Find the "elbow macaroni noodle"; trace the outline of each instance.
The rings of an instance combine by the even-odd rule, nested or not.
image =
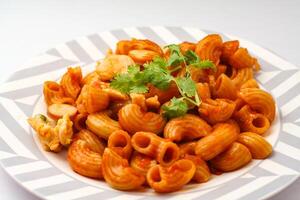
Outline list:
[[[76,67],[74,68],[68,68],[68,69],[67,73],[64,74],[61,80],[60,84],[66,96],[70,97],[75,100],[77,97],[81,89],[80,82],[81,84],[82,74],[81,69],[80,67]]]
[[[250,162],[252,158],[251,154],[248,148],[244,145],[237,142],[234,142],[230,147],[220,154],[218,155],[210,161],[213,167],[219,170],[226,172],[235,170],[240,168]]]
[[[201,117],[211,124],[215,124],[219,122],[223,122],[231,118],[232,115],[235,109],[235,102],[231,100],[227,99],[219,99],[211,100],[213,99],[208,99],[200,105],[198,110],[199,112],[200,117]]]
[[[164,137],[171,140],[172,141],[178,142],[183,141],[189,141],[194,140],[207,135],[211,132],[212,129],[210,125],[205,121],[199,117],[195,115],[190,114],[186,114],[185,116],[172,119],[167,123],[164,129]]]
[[[135,190],[148,186],[158,193],[173,192],[179,190],[191,181],[203,184],[213,178],[212,174],[216,172],[229,172],[240,168],[248,164],[253,159],[264,159],[271,155],[272,147],[263,136],[269,129],[275,117],[275,101],[269,93],[261,89],[254,78],[255,72],[259,70],[260,66],[256,59],[250,54],[246,48],[241,47],[238,40],[224,42],[219,34],[211,34],[196,43],[184,41],[176,47],[183,55],[192,51],[196,55],[202,60],[208,60],[214,63],[216,69],[206,69],[191,65],[178,66],[178,70],[173,66],[166,66],[173,77],[184,77],[188,73],[195,84],[200,103],[194,106],[187,104],[189,110],[187,114],[169,119],[163,116],[162,107],[170,104],[173,97],[179,98],[183,95],[176,82],[172,81],[167,91],[160,89],[151,83],[147,83],[147,90],[144,94],[134,93],[123,93],[111,87],[111,82],[117,74],[126,73],[130,65],[140,65],[143,70],[143,64],[148,63],[158,56],[168,60],[172,55],[170,48],[163,49],[153,41],[136,39],[118,41],[115,53],[109,50],[105,58],[97,63],[94,71],[84,75],[79,67],[69,67],[59,82],[49,81],[44,81],[43,92],[48,114],[51,119],[41,115],[37,115],[28,119],[29,123],[37,133],[39,139],[45,150],[55,152],[67,149],[67,159],[71,169],[83,176],[104,180],[112,187],[119,190]]]
[[[107,146],[114,151],[124,158],[129,159],[131,155],[132,151],[131,139],[129,134],[127,132],[120,130],[116,130],[118,131],[114,131],[109,137]]]
[[[213,130],[212,133],[200,139],[197,143],[195,147],[195,153],[205,160],[210,160],[225,150],[229,146],[237,139],[239,133],[239,129],[238,129],[236,124],[227,122],[228,123],[219,123],[215,125]]]
[[[108,139],[110,135],[111,134],[115,131],[117,130],[121,130],[121,128],[118,122],[110,117],[110,113],[107,111],[102,111],[104,112],[100,112],[88,115],[86,122],[87,128],[91,131],[93,132],[100,137],[106,139]]]
[[[132,137],[131,142],[134,149],[139,152],[143,154],[147,155],[156,159],[160,164],[164,165],[168,165],[172,163],[178,159],[179,155],[179,150],[178,146],[174,143],[166,139],[160,137],[153,133],[147,132],[136,132]]]
[[[196,169],[196,167],[193,161],[186,159],[180,159],[168,167],[165,167],[160,165],[156,165],[150,168],[147,173],[147,180],[149,185],[157,192],[170,192],[178,190],[182,187],[192,179],[195,173]]]
[[[118,113],[119,123],[122,128],[127,131],[131,134],[134,134],[135,132],[142,131],[152,132],[158,134],[162,132],[166,122],[162,115],[152,112],[144,112],[139,105],[135,104],[131,103],[133,104],[124,105],[126,106],[122,107]]]
[[[110,148],[106,148],[103,155],[102,166],[103,175],[106,182],[112,186],[114,188],[121,190],[131,190],[140,188],[143,183],[145,182],[145,178],[143,174],[129,166],[128,160],[123,158]]]

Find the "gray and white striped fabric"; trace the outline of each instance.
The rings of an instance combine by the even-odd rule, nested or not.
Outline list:
[[[227,34],[222,34],[224,40],[235,39],[240,40],[241,46],[247,47],[259,60],[262,65],[262,71],[257,75],[257,79],[264,88],[272,93],[275,98],[279,108],[280,134],[274,145],[274,152],[271,157],[258,163],[255,167],[251,168],[244,174],[214,187],[204,188],[200,185],[191,189],[187,189],[182,192],[165,195],[158,195],[151,192],[122,192],[95,186],[70,176],[60,169],[51,164],[40,151],[33,139],[32,132],[26,120],[31,115],[42,92],[42,85],[45,80],[57,80],[70,65],[93,66],[94,62],[104,57],[108,48],[114,49],[116,42],[121,39],[140,38],[148,38],[162,45],[184,41],[196,42],[207,34],[212,32],[193,28],[177,27],[163,27],[136,27],[120,29],[91,35],[73,40],[51,49],[27,63],[22,69],[11,76],[8,81],[0,86],[0,161],[4,169],[21,185],[40,197],[46,199],[92,199],[129,200],[141,199],[145,200],[154,199],[167,199],[171,200],[180,199],[239,199],[247,200],[254,199],[264,199],[276,193],[297,179],[300,173],[300,72],[299,68],[276,55],[270,51],[246,40]]]

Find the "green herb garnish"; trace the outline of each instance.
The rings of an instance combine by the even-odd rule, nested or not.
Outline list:
[[[188,110],[188,106],[186,102],[181,99],[174,97],[171,100],[169,105],[163,105],[162,108],[164,111],[164,116],[169,119],[174,118],[185,115],[186,114]]]
[[[184,55],[181,53],[179,45],[172,44],[167,46],[170,51],[170,56],[168,60],[158,57],[155,58],[150,62],[143,65],[144,70],[141,70],[139,65],[129,66],[127,73],[119,74],[113,79],[110,85],[113,88],[127,94],[134,93],[145,93],[149,91],[148,85],[151,84],[159,89],[164,90],[168,89],[172,81],[175,82],[181,95],[180,98],[173,97],[169,104],[162,106],[164,116],[169,119],[186,114],[190,105],[199,106],[201,101],[198,95],[195,82],[191,79],[189,69],[191,66],[203,69],[207,69],[210,68],[215,69],[215,65],[211,61],[207,60],[202,61],[195,52],[188,50]],[[186,67],[186,73],[184,77],[175,77],[171,75],[171,73],[181,69],[182,67]],[[173,66],[173,69],[169,70],[169,66]]]
[[[131,65],[133,66],[129,66],[128,69],[127,73],[124,73],[116,75],[110,84],[111,87],[118,90],[123,93],[129,94],[130,93],[145,93],[148,91],[148,87],[145,85],[147,82],[147,81],[144,77],[144,75],[142,71],[140,71],[140,67],[137,65]]]

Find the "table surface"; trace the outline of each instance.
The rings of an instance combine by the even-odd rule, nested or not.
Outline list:
[[[296,65],[300,67],[300,36],[300,1],[295,0],[285,1],[267,0],[263,1],[253,0],[248,2],[231,0],[223,1],[212,0],[208,1],[198,1],[188,0],[180,1],[170,0],[160,1],[152,0],[148,1],[140,0],[81,1],[71,0],[60,1],[56,0],[32,1],[34,0],[18,1],[0,0],[0,83],[4,81],[11,73],[21,68],[25,61],[54,46],[79,36],[83,36],[93,33],[122,27],[158,25],[187,26],[229,33],[245,38],[271,50]],[[15,183],[0,167],[0,189],[1,199],[24,200],[33,200],[38,199]],[[291,200],[299,199],[300,193],[300,178],[296,182],[278,194],[271,198],[271,200],[278,200],[282,199]]]

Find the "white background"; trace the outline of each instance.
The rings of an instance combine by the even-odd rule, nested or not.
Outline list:
[[[269,0],[235,1],[231,0],[221,1],[211,0],[201,1],[183,0],[179,1],[173,0],[130,0],[90,1],[36,0],[18,1],[0,0],[0,83],[6,79],[9,74],[21,68],[27,60],[52,47],[76,37],[111,29],[124,27],[137,26],[163,25],[199,27],[199,28],[229,33],[245,38],[271,50],[294,64],[300,67],[300,1],[295,0],[283,1]],[[38,199],[19,186],[0,168],[0,200],[12,199],[33,200]],[[300,198],[300,178],[294,184],[270,199],[274,200],[295,200]]]

